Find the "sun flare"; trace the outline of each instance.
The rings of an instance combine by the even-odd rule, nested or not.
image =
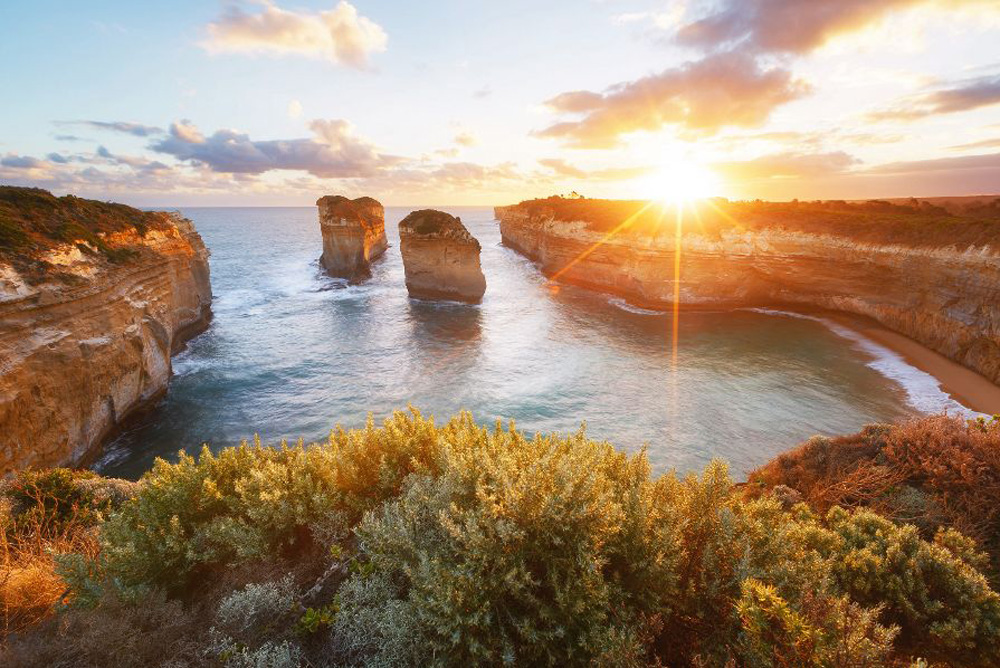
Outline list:
[[[654,171],[636,180],[636,191],[641,198],[669,204],[687,203],[691,201],[715,196],[719,194],[721,183],[718,175],[706,167],[694,161],[677,161],[665,163]]]

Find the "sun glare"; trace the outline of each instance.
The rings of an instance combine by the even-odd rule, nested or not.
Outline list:
[[[693,200],[719,195],[720,183],[718,176],[709,169],[693,161],[676,161],[662,166],[648,175],[637,180],[637,191],[640,197],[669,204],[687,203]]]

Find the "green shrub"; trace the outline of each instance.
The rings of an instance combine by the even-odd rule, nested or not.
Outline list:
[[[826,519],[837,541],[829,556],[831,572],[837,586],[854,600],[864,605],[885,605],[884,619],[902,628],[902,639],[909,644],[918,645],[943,657],[961,658],[965,664],[996,665],[1000,660],[1000,597],[990,587],[985,577],[975,566],[984,563],[984,556],[972,551],[970,543],[951,530],[941,532],[933,543],[921,540],[915,527],[898,525],[869,511],[850,513],[838,508],[830,511]]]
[[[407,475],[434,470],[444,443],[462,428],[453,423],[439,429],[415,411],[411,415],[396,413],[378,430],[370,419],[365,429],[352,431],[335,430],[324,445],[271,448],[245,443],[214,455],[205,447],[197,460],[182,453],[174,465],[160,459],[143,478],[142,492],[102,528],[103,566],[108,576],[126,586],[152,584],[174,589],[186,587],[196,569],[219,567],[279,552],[294,553],[313,541],[312,527],[329,523],[332,518],[350,530],[366,511],[397,495]]]
[[[416,476],[399,499],[368,516],[356,532],[364,554],[374,566],[371,576],[357,575],[343,594],[340,620],[362,615],[370,618],[372,644],[365,659],[381,665],[389,657],[406,657],[409,663],[436,665],[496,663],[527,665],[586,664],[623,638],[637,638],[635,608],[669,599],[674,592],[675,518],[656,483],[650,482],[645,457],[628,458],[608,445],[589,442],[582,433],[569,438],[539,437],[529,441],[516,431],[479,429],[462,417],[463,430],[448,444],[446,468],[440,476]],[[357,581],[372,578],[387,597],[373,603],[369,588]],[[340,635],[354,635],[355,624],[350,620]]]

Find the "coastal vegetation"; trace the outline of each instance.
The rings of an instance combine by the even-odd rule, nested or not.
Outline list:
[[[0,186],[0,261],[12,263],[29,279],[50,269],[38,256],[63,244],[73,244],[83,252],[100,256],[113,263],[122,263],[136,256],[137,250],[107,241],[108,235],[123,232],[133,232],[143,237],[149,229],[164,228],[163,213],[142,211],[126,205],[80,198],[72,195],[57,197],[44,189],[9,186]]]
[[[848,439],[815,440],[755,473],[747,484],[733,484],[723,463],[713,463],[699,476],[653,475],[644,453],[628,455],[585,434],[525,436],[515,425],[483,427],[464,412],[441,426],[413,409],[357,430],[334,430],[325,444],[265,447],[258,442],[158,463],[136,484],[65,470],[20,473],[3,487],[3,605],[8,634],[0,663],[23,666],[196,666],[599,665],[785,666],[996,665],[1000,658],[1000,597],[992,585],[998,571],[984,550],[995,550],[994,480],[1000,469],[989,452],[1000,440],[998,423],[936,416],[894,427],[871,427]],[[47,585],[27,589],[10,585],[27,576]],[[904,470],[888,485],[878,467]]]
[[[779,230],[845,237],[860,243],[896,244],[920,247],[960,247],[994,245],[1000,226],[1000,198],[963,204],[944,203],[940,206],[927,200],[886,201],[882,200],[853,201],[835,200],[778,202],[757,200],[731,201],[724,198],[713,198],[692,203],[681,210],[685,232],[713,235],[725,230]],[[677,212],[674,205],[637,200],[608,200],[555,196],[550,198],[525,201],[516,206],[532,216],[549,217],[558,221],[583,221],[594,231],[642,235],[672,233]]]

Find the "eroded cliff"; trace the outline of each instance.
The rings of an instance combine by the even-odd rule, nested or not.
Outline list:
[[[399,223],[400,240],[407,289],[411,297],[426,299],[437,299],[479,303],[485,293],[486,281],[481,268],[480,258],[481,246],[459,219],[441,211],[423,210],[412,212]]]
[[[0,473],[22,468],[80,464],[90,459],[125,417],[163,395],[171,373],[171,358],[190,337],[206,328],[210,318],[211,292],[207,250],[191,222],[174,213],[148,212],[70,197],[58,198],[40,190],[0,187],[0,223],[13,233],[0,240]]]
[[[370,263],[384,253],[388,246],[384,225],[384,208],[377,200],[367,197],[351,200],[341,196],[324,196],[317,201],[323,244],[323,250],[320,260],[321,264],[330,275],[355,280],[368,276]]]
[[[868,316],[996,382],[1000,382],[1000,260],[995,245],[975,245],[964,240],[987,241],[997,226],[985,222],[956,222],[952,228],[921,228],[917,217],[897,229],[858,225],[857,234],[828,225],[829,233],[819,233],[820,226],[755,219],[747,224],[703,225],[689,217],[680,237],[680,262],[675,281],[677,237],[674,217],[666,215],[661,223],[635,229],[594,224],[592,219],[560,220],[560,212],[534,203],[496,208],[504,243],[535,260],[543,272],[564,281],[621,295],[639,306],[662,307],[673,305],[676,294],[684,307],[815,307]],[[585,203],[573,205],[587,219]]]

